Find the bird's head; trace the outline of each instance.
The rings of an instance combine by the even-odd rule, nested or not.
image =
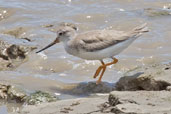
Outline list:
[[[46,49],[52,46],[57,43],[61,42],[65,42],[64,43],[70,40],[74,37],[75,37],[77,28],[76,28],[72,26],[62,26],[58,28],[57,32],[57,36],[55,40],[50,44],[44,48],[36,52],[37,53],[38,53],[45,50]]]
[[[73,38],[76,34],[76,30],[71,27],[67,26],[59,28],[59,30],[57,30],[57,34],[56,41],[58,40],[60,42],[65,42]]]

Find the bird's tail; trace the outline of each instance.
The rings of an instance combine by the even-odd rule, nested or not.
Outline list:
[[[147,26],[147,23],[145,23],[140,26],[134,28],[131,32],[133,34],[137,36],[139,36],[143,34],[141,33],[149,32],[149,30]]]

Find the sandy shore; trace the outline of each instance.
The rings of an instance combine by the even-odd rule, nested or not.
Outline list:
[[[45,103],[38,105],[31,105],[23,107],[21,111],[13,113],[8,113],[11,114],[62,114],[66,113],[71,114],[105,114],[103,113],[110,114],[114,113],[117,114],[170,114],[171,112],[171,107],[169,106],[171,103],[171,91],[170,87],[171,83],[170,77],[171,71],[171,64],[157,64],[149,66],[148,66],[136,69],[137,70],[131,71],[134,74],[138,74],[140,75],[132,76],[127,76],[123,77],[117,82],[115,87],[115,91],[113,91],[108,94],[102,94],[92,97],[84,98],[80,98],[65,100],[60,100],[55,102],[49,103]],[[144,73],[138,73],[140,71]]]

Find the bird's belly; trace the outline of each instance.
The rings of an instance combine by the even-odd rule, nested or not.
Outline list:
[[[121,52],[120,48],[119,50],[113,49],[112,48],[115,48],[113,47],[111,48],[110,48],[105,49],[93,52],[82,52],[77,55],[78,57],[89,60],[101,60],[105,58],[109,58],[114,56],[120,53]]]
[[[74,56],[77,56],[84,59],[91,60],[101,60],[105,58],[110,58],[119,54],[120,53],[132,43],[135,39],[130,39],[132,40],[128,40],[115,45],[109,47],[104,49],[92,52],[87,52],[85,51],[81,52],[77,55]]]

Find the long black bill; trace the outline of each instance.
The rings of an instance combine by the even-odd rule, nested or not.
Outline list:
[[[44,48],[36,52],[37,53],[41,52],[50,47],[57,43],[59,43],[59,40],[57,38],[56,40]]]

